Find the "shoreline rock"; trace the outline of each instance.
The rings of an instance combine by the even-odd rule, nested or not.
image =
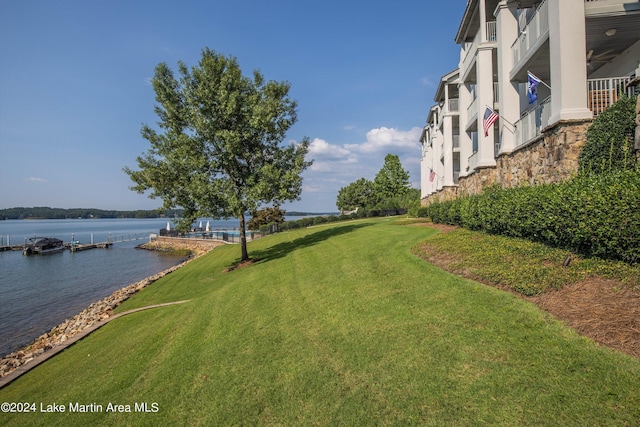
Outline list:
[[[163,277],[173,272],[206,253],[223,243],[212,241],[203,244],[199,241],[195,242],[190,246],[184,242],[156,242],[143,244],[145,250],[189,250],[191,254],[185,261],[146,278],[115,291],[110,295],[90,305],[80,313],[68,319],[37,338],[30,344],[16,351],[4,356],[0,360],[0,378],[4,377],[15,370],[43,353],[61,345],[70,338],[75,336],[99,322],[113,316],[113,310],[133,295]]]

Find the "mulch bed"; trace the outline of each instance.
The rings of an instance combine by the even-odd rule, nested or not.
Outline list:
[[[532,302],[573,328],[582,335],[590,338],[599,344],[619,350],[640,359],[640,292],[626,289],[618,281],[592,278],[577,283],[569,284],[560,289],[550,289],[538,296],[528,297],[501,286],[490,283],[484,283],[511,292],[528,301]],[[473,280],[480,281],[476,276],[463,272],[454,272],[448,267],[455,259],[445,253],[437,253],[430,251],[429,261],[443,269]],[[440,224],[424,223],[419,225],[435,228],[446,234],[458,227]]]

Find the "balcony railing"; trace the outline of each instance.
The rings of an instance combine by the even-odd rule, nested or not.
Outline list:
[[[467,109],[467,126],[471,123],[476,120],[477,112],[477,98],[474,97],[473,101],[471,103]]]
[[[548,125],[551,114],[551,97],[549,97],[543,101],[534,109],[529,111],[522,116],[520,120],[516,122],[516,148],[520,147],[541,134],[541,130]]]
[[[497,22],[495,21],[490,21],[486,23],[486,41],[496,41],[497,39]]]
[[[531,48],[535,46],[539,39],[548,34],[549,27],[548,16],[548,3],[544,0],[543,1],[520,34],[512,46],[512,51],[514,60],[514,64],[518,64],[521,60],[527,56]]]
[[[635,95],[636,90],[634,86],[628,85],[632,78],[630,75],[623,77],[617,77],[598,79],[588,79],[587,83],[588,85],[588,108],[592,111],[595,116],[602,112],[616,102],[622,92],[631,97]]]
[[[448,110],[451,112],[458,111],[459,109],[459,99],[457,98],[453,98],[448,100]]]
[[[478,161],[478,154],[477,152],[468,157],[468,165],[469,171],[474,171],[476,168]]]
[[[483,41],[480,36],[480,32],[477,33],[472,42],[465,43],[464,48],[464,58],[462,62],[461,70],[467,70],[472,63],[476,55],[479,44],[483,42],[492,42],[497,40],[497,25],[496,21],[490,21],[486,23],[485,31],[486,30],[485,38]]]

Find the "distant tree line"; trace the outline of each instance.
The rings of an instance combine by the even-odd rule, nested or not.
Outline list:
[[[16,208],[0,209],[0,219],[74,219],[79,218],[83,219],[98,218],[156,218],[180,216],[183,211],[178,209],[164,210],[137,210],[129,211],[107,210],[84,208],[76,208],[68,209],[44,207],[14,207]]]

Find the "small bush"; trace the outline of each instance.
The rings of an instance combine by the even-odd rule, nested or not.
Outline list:
[[[417,209],[415,213],[415,216],[419,218],[424,218],[428,217],[428,207],[421,207]]]

